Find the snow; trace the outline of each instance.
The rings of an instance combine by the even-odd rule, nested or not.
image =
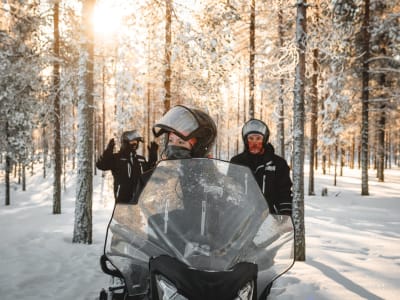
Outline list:
[[[361,184],[361,171],[345,169],[344,176],[337,178],[338,186],[333,186],[333,174],[323,175],[317,171],[315,185],[316,196],[305,196],[306,246],[306,262],[296,262],[293,268],[277,280],[272,289],[270,299],[397,299],[400,294],[400,205],[400,169],[385,170],[386,182],[380,183],[375,180],[374,172],[370,170],[370,196],[360,196]],[[0,205],[1,250],[0,263],[0,296],[1,300],[22,299],[55,299],[59,300],[76,299],[96,299],[101,289],[108,286],[109,277],[101,272],[98,259],[102,253],[106,229],[113,208],[112,181],[110,173],[103,177],[100,171],[94,178],[93,213],[93,245],[72,244],[74,218],[75,178],[70,170],[63,193],[61,215],[52,215],[52,178],[43,179],[38,165],[35,176],[27,178],[27,191],[23,192],[20,186],[13,181],[11,206],[4,206],[4,184],[0,185],[0,194],[3,201]],[[328,187],[328,197],[320,196],[322,187]],[[0,180],[4,182],[2,171]]]

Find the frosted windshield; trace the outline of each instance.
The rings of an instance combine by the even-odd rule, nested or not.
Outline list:
[[[150,258],[165,254],[175,257],[194,268],[202,270],[227,270],[240,261],[256,262],[258,266],[258,285],[262,288],[264,284],[289,268],[293,262],[293,225],[290,217],[271,215],[267,204],[249,168],[214,159],[187,159],[185,160],[172,160],[160,162],[140,196],[138,205],[117,204],[109,226],[105,250],[107,257],[123,274],[130,294],[144,293],[148,287],[148,263]]]

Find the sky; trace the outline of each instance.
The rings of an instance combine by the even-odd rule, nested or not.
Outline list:
[[[332,174],[322,175],[317,171],[315,185],[316,196],[305,196],[306,258],[306,262],[296,262],[292,269],[277,279],[273,286],[269,299],[301,299],[308,300],[327,299],[381,299],[396,300],[400,291],[400,168],[385,170],[386,182],[378,183],[375,178],[375,172],[371,170],[369,175],[370,181],[369,186],[370,196],[360,196],[361,185],[360,181],[361,171],[345,169],[344,176],[337,178],[337,187],[333,186],[333,178]],[[62,202],[62,215],[52,215],[52,181],[50,169],[46,179],[42,178],[41,166],[37,166],[34,176],[27,179],[27,191],[23,191],[13,177],[11,206],[4,206],[4,174],[0,170],[0,298],[4,300],[19,299],[96,300],[102,288],[107,288],[110,278],[100,270],[99,257],[103,252],[104,241],[107,225],[113,210],[112,177],[107,171],[104,177],[99,171],[94,179],[93,212],[93,245],[72,244],[74,218],[75,178],[71,170],[68,174]],[[322,198],[321,191],[325,186],[328,190],[328,196]]]

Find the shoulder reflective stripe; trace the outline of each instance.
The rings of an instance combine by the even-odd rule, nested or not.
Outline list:
[[[128,169],[128,176],[130,179],[131,175],[131,170],[132,172],[131,167],[131,165],[129,164],[127,165]]]
[[[264,165],[259,165],[254,172],[255,174],[259,169],[264,167]]]
[[[274,165],[269,165],[271,166],[266,166],[265,169],[265,171],[275,171],[276,170],[276,166]]]
[[[262,189],[263,195],[265,192],[266,180],[266,176],[264,173],[263,178],[263,182]]]

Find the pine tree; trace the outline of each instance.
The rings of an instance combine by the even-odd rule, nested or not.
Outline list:
[[[4,18],[7,18],[8,29],[0,30],[0,59],[1,63],[0,68],[0,141],[0,150],[5,151],[6,159],[6,190],[5,204],[10,205],[10,180],[9,176],[12,165],[18,162],[24,167],[27,165],[31,156],[29,153],[32,149],[32,131],[36,125],[36,120],[35,116],[40,104],[37,101],[40,88],[40,83],[41,60],[36,48],[37,42],[37,31],[39,20],[37,13],[37,3],[33,2],[29,4],[15,2],[9,5],[9,10],[5,10]]]
[[[304,175],[303,171],[304,165],[304,135],[305,109],[304,105],[305,75],[306,33],[307,35],[306,24],[306,8],[307,2],[304,0],[297,2],[296,35],[296,42],[298,49],[299,60],[296,67],[296,71],[294,89],[293,122],[294,126],[293,141],[293,200],[293,218],[295,229],[295,259],[298,261],[305,261],[305,236],[304,213]]]
[[[83,24],[81,52],[79,68],[80,81],[78,111],[79,124],[78,143],[78,168],[75,215],[73,238],[73,243],[81,243],[92,244],[92,207],[93,185],[93,90],[93,73],[94,51],[93,30],[90,22],[95,2],[94,0],[84,0],[82,7],[82,22]]]
[[[53,200],[53,214],[61,214],[61,182],[62,166],[61,143],[61,126],[60,121],[61,117],[60,100],[60,65],[59,61],[60,53],[60,45],[59,22],[59,2],[55,0],[53,11],[54,15],[53,19],[54,39],[54,55],[55,59],[53,65],[53,79],[54,101],[53,111],[54,125],[54,167]]]

